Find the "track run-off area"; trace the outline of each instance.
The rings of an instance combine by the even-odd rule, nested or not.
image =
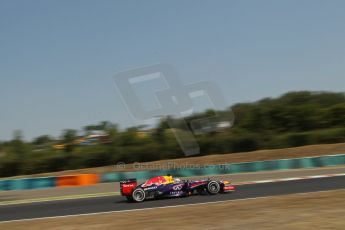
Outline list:
[[[42,218],[47,218],[77,215],[82,215],[99,214],[113,212],[123,212],[144,209],[160,208],[176,206],[191,205],[219,202],[224,202],[233,200],[250,199],[273,196],[299,193],[303,193],[341,189],[345,189],[345,174],[339,174],[335,175],[329,175],[313,176],[302,178],[288,178],[271,181],[261,181],[238,184],[236,192],[227,194],[190,196],[185,198],[164,199],[154,200],[148,200],[142,203],[128,203],[125,198],[117,195],[111,196],[76,199],[20,204],[4,205],[0,206],[0,222],[15,221]]]

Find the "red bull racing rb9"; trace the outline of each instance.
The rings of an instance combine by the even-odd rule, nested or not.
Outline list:
[[[147,199],[163,198],[174,197],[186,197],[192,195],[201,194],[205,194],[214,195],[220,193],[235,192],[235,187],[228,181],[220,181],[208,179],[200,180],[197,181],[181,180],[168,175],[169,176],[160,176],[152,178],[143,183],[138,185],[136,179],[129,179],[120,181],[120,187],[121,195],[126,197],[128,201],[141,202]]]

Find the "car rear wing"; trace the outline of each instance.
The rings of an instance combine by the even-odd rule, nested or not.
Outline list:
[[[127,179],[120,181],[120,189],[121,195],[126,196],[131,196],[133,191],[137,186],[137,180],[135,179]]]

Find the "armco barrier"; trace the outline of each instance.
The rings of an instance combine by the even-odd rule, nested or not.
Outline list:
[[[137,172],[122,172],[106,173],[101,175],[101,182],[117,182],[123,179],[131,178],[135,178],[139,180],[144,180],[154,176],[170,174],[180,177],[199,176],[214,175],[238,173],[249,172],[253,172],[275,170],[281,170],[305,168],[324,167],[328,166],[345,165],[345,153],[340,155],[332,155],[316,157],[295,158],[289,159],[275,160],[251,162],[237,163],[228,164],[220,165],[212,165],[201,168],[189,168],[165,170],[135,171]]]
[[[0,191],[11,190],[18,190],[37,189],[48,188],[58,186],[58,187],[69,186],[74,186],[91,185],[99,183],[100,181],[99,175],[95,174],[79,174],[77,175],[73,175],[53,177],[26,178],[19,179],[5,180],[0,180]]]
[[[78,175],[69,175],[65,176],[58,176],[56,179],[56,186],[60,187],[67,186],[77,186],[79,185],[78,176]]]
[[[69,186],[75,186],[90,185],[94,184],[99,183],[99,176],[96,174],[79,174],[75,175],[59,176],[56,179],[56,186],[60,187]]]
[[[252,162],[237,163],[218,165],[211,165],[200,168],[187,168],[177,169],[155,170],[128,172],[120,172],[106,173],[101,175],[93,174],[82,174],[52,177],[30,178],[7,180],[0,180],[0,191],[11,190],[37,189],[42,188],[72,186],[90,185],[102,182],[117,182],[123,179],[131,178],[135,178],[139,180],[144,180],[156,176],[170,174],[178,177],[201,176],[227,174],[276,170],[280,170],[304,168],[324,167],[328,166],[345,165],[345,154],[341,154],[339,155],[333,155],[314,157],[297,158],[289,159],[275,160]]]
[[[10,185],[10,180],[0,180],[0,191],[9,190],[10,190],[10,188],[9,183]]]
[[[39,189],[44,188],[55,187],[56,185],[56,177],[43,177],[41,178],[31,178],[30,181],[30,189]]]
[[[56,186],[56,178],[54,177],[43,177],[41,178],[25,178],[21,179],[5,180],[0,180],[0,191],[3,190],[17,190],[36,189],[54,187]]]
[[[99,175],[97,174],[80,174],[79,179],[79,185],[83,186],[86,185],[91,185],[96,184],[100,182],[99,177]]]

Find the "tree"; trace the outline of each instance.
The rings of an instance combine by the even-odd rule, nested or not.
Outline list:
[[[54,140],[48,135],[44,135],[40,136],[34,139],[32,143],[32,144],[37,145],[42,145],[49,144]]]
[[[13,133],[13,140],[18,141],[22,141],[23,139],[23,132],[20,130],[15,130]]]
[[[10,148],[12,153],[14,153],[16,157],[20,158],[24,157],[25,154],[29,151],[30,151],[30,148],[24,143],[23,139],[23,135],[21,130],[15,130],[13,134],[13,139],[10,143]]]
[[[330,126],[337,127],[344,127],[345,125],[345,103],[341,103],[343,104],[338,104],[333,106],[328,109],[326,117],[327,122]]]
[[[77,138],[77,130],[71,129],[66,129],[63,131],[62,138],[61,137],[63,144],[65,144],[66,147],[65,148],[66,152],[72,152],[75,146],[74,142]]]

